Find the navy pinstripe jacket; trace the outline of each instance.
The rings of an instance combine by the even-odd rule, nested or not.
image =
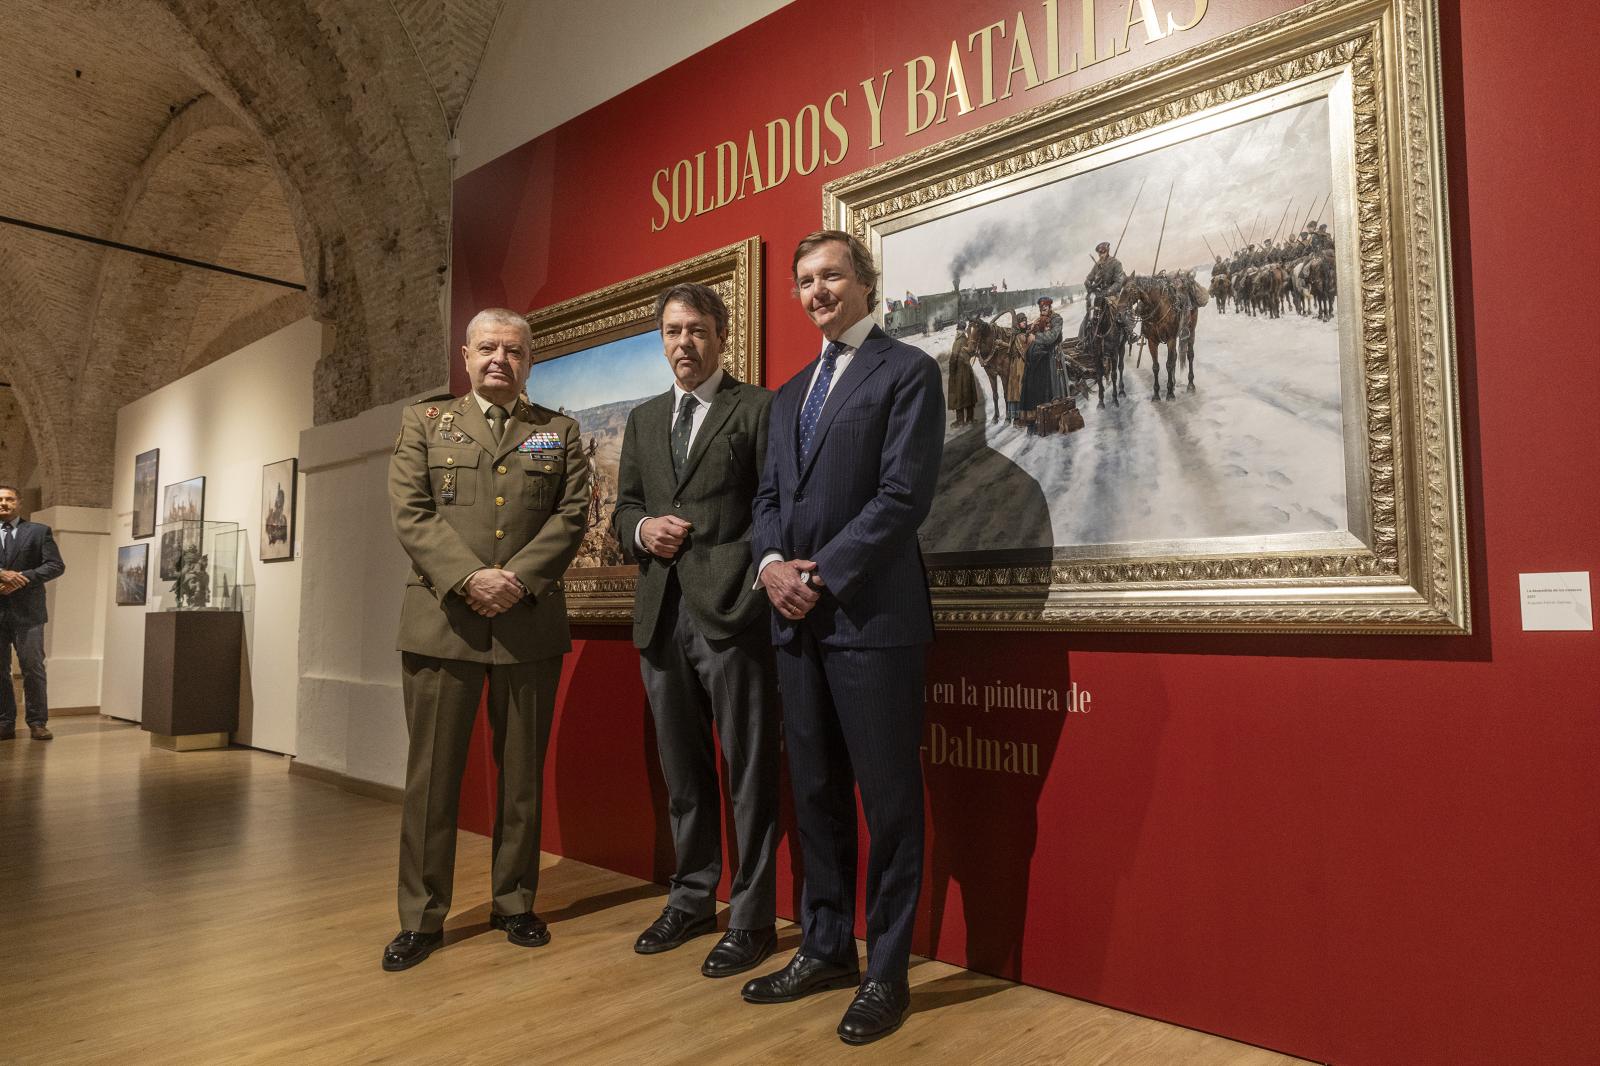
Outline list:
[[[773,403],[766,463],[754,504],[753,556],[758,563],[769,552],[815,561],[825,584],[820,601],[805,620],[822,645],[853,648],[891,647],[925,643],[932,639],[931,604],[915,531],[931,508],[943,446],[943,394],[937,362],[920,350],[893,339],[874,326],[831,391],[819,419],[809,460],[801,470],[797,454],[798,417],[810,384],[815,359],[780,388]],[[774,644],[784,645],[793,638],[796,625],[772,610]]]

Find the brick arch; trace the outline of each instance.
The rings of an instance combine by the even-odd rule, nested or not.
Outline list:
[[[261,195],[277,196],[273,172],[264,163],[259,143],[214,97],[202,96],[179,111],[168,123],[129,186],[112,237],[135,246],[182,249],[187,257],[222,262],[270,275],[298,274],[300,257],[291,232],[256,234],[262,245],[251,258],[236,252],[239,220]],[[205,300],[220,276],[158,259],[110,252],[103,257],[87,315],[87,341],[71,353],[77,360],[60,368],[61,377],[75,385],[70,402],[58,409],[69,413],[73,426],[113,424],[117,408],[181,375],[198,315],[205,309],[227,321],[246,317],[290,291],[236,279],[222,279],[229,288],[224,301]],[[65,463],[46,498],[56,503],[109,504],[114,471],[111,457],[101,449]],[[56,418],[45,418],[35,441],[42,454],[61,454],[53,439]]]
[[[0,422],[0,479],[24,484],[36,473],[44,500],[50,500],[62,472],[62,456],[45,445],[59,440],[51,413],[70,397],[70,386],[51,373],[38,373],[36,367],[50,360],[60,344],[41,323],[48,322],[47,297],[35,280],[30,265],[6,249],[0,249],[0,291],[7,295],[0,303],[0,375],[11,384],[10,409],[16,417]]]
[[[108,505],[112,472],[109,451],[63,445],[67,424],[109,424],[119,406],[307,312],[331,326],[332,344],[317,366],[313,407],[317,423],[336,420],[441,383],[448,373],[443,303],[448,252],[450,169],[444,146],[501,0],[434,0],[402,4],[351,4],[346,0],[133,0],[109,10],[87,0],[28,8],[54,41],[71,39],[77,22],[96,62],[75,85],[92,98],[94,78],[116,62],[115,42],[137,36],[139,53],[127,80],[103,78],[125,95],[106,102],[122,126],[86,123],[70,158],[39,158],[40,170],[89,158],[94,181],[70,186],[77,199],[45,199],[44,216],[72,225],[75,204],[86,232],[306,282],[308,293],[230,297],[219,277],[126,254],[21,239],[21,269],[0,268],[0,280],[38,278],[45,305],[40,315],[0,338],[0,367],[14,383],[37,460],[44,504]],[[4,448],[16,425],[0,428],[0,465],[25,450]],[[267,245],[280,255],[268,270],[259,265]],[[3,320],[26,319],[12,301]],[[50,99],[74,106],[58,86]],[[50,270],[56,254],[67,266]]]
[[[448,249],[450,167],[445,151],[449,125],[443,102],[395,9],[388,5],[353,5],[337,0],[152,0],[166,12],[190,42],[198,79],[259,136],[282,184],[295,221],[317,318],[334,326],[334,344],[317,366],[313,412],[318,423],[340,419],[442,382],[447,372],[442,300]]]

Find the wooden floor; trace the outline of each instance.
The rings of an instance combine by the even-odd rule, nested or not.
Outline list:
[[[1127,1066],[1288,1064],[1299,1060],[934,963],[913,960],[913,1015],[899,1033],[865,1049],[846,1048],[833,1033],[850,993],[829,993],[791,1004],[755,1007],[738,998],[739,978],[713,983],[697,973],[712,938],[648,959],[631,953],[632,938],[659,913],[663,888],[548,855],[537,909],[551,922],[554,941],[545,949],[518,949],[487,928],[487,839],[461,835],[456,900],[445,947],[417,969],[393,975],[379,969],[380,950],[397,929],[393,903],[399,808],[287,772],[288,759],[243,749],[181,753],[150,749],[147,735],[126,724],[93,717],[54,720],[55,742],[0,742],[0,1063],[825,1063],[1103,1063]],[[780,927],[780,950],[796,946],[798,930]]]

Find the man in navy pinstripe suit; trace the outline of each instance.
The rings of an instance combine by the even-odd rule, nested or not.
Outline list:
[[[766,464],[755,502],[752,547],[771,604],[786,739],[804,868],[801,947],[782,971],[748,982],[742,993],[751,1002],[784,1002],[827,989],[859,986],[837,1032],[846,1043],[864,1044],[898,1029],[909,1007],[907,969],[923,860],[924,804],[920,757],[926,644],[933,638],[930,599],[915,532],[931,507],[943,444],[943,396],[937,363],[923,352],[886,336],[868,315],[876,299],[877,273],[865,245],[841,231],[819,231],[799,242],[791,267],[800,304],[824,336],[820,356],[781,388],[773,402]],[[867,868],[867,971],[862,981],[853,938],[857,874],[856,785],[871,837]]]

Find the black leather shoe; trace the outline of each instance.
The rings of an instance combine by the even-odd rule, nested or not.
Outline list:
[[[777,944],[775,926],[770,925],[756,930],[729,929],[707,956],[701,968],[704,976],[714,978],[733,976],[753,968],[772,954]]]
[[[15,740],[15,728],[0,731],[0,741]]]
[[[742,989],[742,998],[751,1003],[777,1003],[793,1001],[817,992],[854,987],[860,983],[859,965],[853,960],[849,964],[835,963],[807,956],[798,951],[781,971],[748,981]]]
[[[716,914],[700,918],[668,904],[659,917],[635,940],[634,951],[640,954],[655,954],[676,948],[691,939],[713,930],[716,924]]]
[[[491,914],[490,925],[492,929],[504,929],[507,933],[507,940],[511,943],[525,947],[539,947],[548,944],[551,938],[547,924],[532,911],[520,914],[508,916]]]
[[[838,1027],[837,1033],[844,1042],[854,1045],[866,1044],[893,1033],[902,1025],[910,1005],[909,987],[906,983],[869,980],[861,985]]]
[[[386,946],[382,958],[382,968],[386,971],[395,972],[407,969],[420,963],[444,942],[442,930],[431,934],[407,930],[401,932]]]

